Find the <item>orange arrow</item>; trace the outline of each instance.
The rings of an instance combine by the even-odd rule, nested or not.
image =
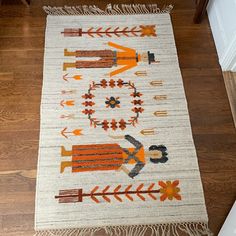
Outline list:
[[[146,135],[154,135],[155,133],[154,129],[144,129],[140,131],[141,134]]]
[[[65,128],[61,131],[61,135],[65,137],[66,138],[67,138],[69,137],[65,134],[71,134],[77,136],[84,135],[80,132],[82,132],[82,129],[76,129],[72,131],[67,131],[67,127]]]
[[[63,81],[64,80],[68,82],[68,79],[71,78],[75,80],[81,80],[82,79],[82,75],[66,76],[69,74],[65,74],[63,77]]]
[[[134,74],[137,76],[147,76],[147,72],[145,71],[136,71]]]

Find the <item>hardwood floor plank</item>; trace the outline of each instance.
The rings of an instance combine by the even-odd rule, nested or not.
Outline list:
[[[21,231],[25,232],[27,231],[31,231],[32,233],[33,223],[32,219],[34,218],[34,214],[16,214],[14,215],[6,215],[2,217],[3,230],[2,232],[4,236],[7,235],[16,235],[15,233]]]
[[[29,36],[31,37],[1,37],[0,51],[1,50],[29,50],[41,48],[44,46],[44,39],[41,37]]]
[[[16,215],[21,214],[23,211],[25,215],[26,214],[34,214],[34,203],[33,201],[35,197],[35,192],[33,191],[31,192],[27,191],[25,192],[17,192],[18,200],[16,203],[15,198],[15,193],[13,192],[6,193],[4,197],[2,196],[0,196],[0,208],[2,209],[0,213],[1,216]]]
[[[39,119],[41,92],[43,73],[44,34],[46,21],[45,14],[40,6],[47,5],[79,5],[77,0],[32,0],[30,10],[21,5],[2,5],[0,9],[0,120],[1,124],[0,137],[0,235],[9,236],[24,236],[33,235],[34,213],[35,173],[37,159],[39,135]],[[178,54],[189,110],[193,132],[203,184],[210,225],[213,232],[217,234],[235,199],[236,185],[235,187],[236,177],[235,173],[236,165],[236,134],[224,83],[208,21],[206,17],[201,24],[195,25],[192,21],[195,10],[194,1],[182,0],[171,0],[175,7],[171,15]],[[125,2],[120,0],[90,2],[82,0],[79,4],[96,4],[103,8],[109,2],[114,3]],[[153,0],[140,0],[139,3],[153,3]],[[160,6],[167,3],[165,0],[159,1]],[[138,1],[126,1],[126,3],[135,3]],[[99,235],[105,235],[102,231]]]
[[[199,147],[197,153],[198,154],[198,158],[201,168],[201,172],[207,173],[205,172],[212,173],[210,172],[217,173],[221,171],[224,170],[224,172],[234,172],[235,158],[235,153],[231,151],[224,151],[218,152],[210,151],[212,152],[201,150]],[[212,165],[214,165],[214,168],[212,168]],[[226,159],[227,161],[224,160]]]
[[[31,140],[18,140],[13,142],[8,140],[6,141],[1,141],[0,144],[0,148],[1,152],[0,155],[0,177],[1,175],[1,171],[14,171],[19,170],[23,168],[27,170],[31,169],[35,169],[37,164],[38,148],[38,140],[33,141]],[[9,193],[7,191],[4,195]],[[16,153],[20,153],[20,156],[19,154],[17,155]],[[17,161],[14,160],[17,158]],[[21,164],[24,163],[24,166]],[[2,175],[3,177],[3,172]]]
[[[223,75],[226,88],[227,93],[229,100],[230,105],[232,114],[233,116],[235,126],[236,128],[236,91],[236,72],[224,72]]]

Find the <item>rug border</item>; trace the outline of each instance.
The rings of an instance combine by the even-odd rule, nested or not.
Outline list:
[[[124,225],[108,226],[92,227],[70,228],[42,230],[36,230],[35,236],[60,236],[69,234],[70,235],[72,234],[76,236],[84,236],[88,235],[88,233],[92,235],[98,231],[104,230],[107,236],[118,235],[122,234],[127,235],[135,235],[144,236],[147,231],[151,229],[151,235],[163,235],[167,233],[174,236],[180,236],[179,232],[180,233],[187,233],[189,236],[194,235],[201,235],[214,236],[210,229],[207,222],[185,222],[177,223],[173,222],[171,223],[152,224],[132,225]]]
[[[174,6],[171,4],[167,5],[163,5],[163,7],[159,8],[157,4],[113,4],[109,3],[111,4],[107,4],[104,10],[100,9],[98,6],[94,5],[89,5],[65,6],[61,7],[43,6],[43,9],[47,15],[101,15],[124,15],[145,14],[156,14],[171,13],[172,10]]]

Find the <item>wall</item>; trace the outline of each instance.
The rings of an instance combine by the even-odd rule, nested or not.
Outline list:
[[[209,19],[219,58],[219,61],[223,70],[227,70],[236,71],[236,0],[224,0],[226,1],[218,0],[210,0],[207,9]]]

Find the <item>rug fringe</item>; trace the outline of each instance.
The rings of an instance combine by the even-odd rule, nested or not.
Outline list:
[[[169,4],[171,5],[164,6],[160,9],[157,4],[107,4],[107,5],[104,11],[98,7],[94,5],[88,5],[70,6],[58,7],[44,6],[43,8],[45,12],[49,15],[122,15],[143,14],[158,14],[169,13],[173,10],[173,5]]]
[[[69,229],[63,229],[47,230],[37,231],[35,236],[61,236],[65,235],[82,236],[93,236],[98,231],[103,229],[108,236],[144,236],[147,230],[150,230],[152,236],[178,236],[183,235],[180,233],[186,233],[190,236],[211,236],[214,234],[210,230],[207,223],[203,222],[187,222],[185,223],[174,223],[166,224],[144,225],[118,226],[95,227],[93,228]]]

